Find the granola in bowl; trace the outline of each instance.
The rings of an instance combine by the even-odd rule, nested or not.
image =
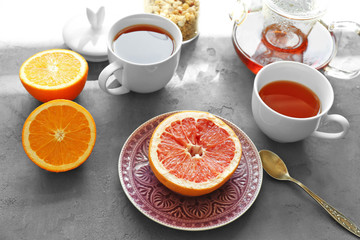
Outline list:
[[[182,33],[183,37],[183,41],[190,40],[198,35],[198,24],[200,0],[145,0],[145,12],[157,14],[165,17],[169,19],[175,23],[180,29]]]

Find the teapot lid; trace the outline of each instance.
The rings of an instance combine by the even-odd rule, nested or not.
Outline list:
[[[264,3],[271,9],[281,15],[288,18],[299,20],[306,20],[315,19],[320,17],[325,14],[327,8],[327,4],[325,0],[290,0],[292,1],[286,0],[264,0]]]
[[[107,33],[108,28],[105,26],[103,26],[105,15],[105,11],[104,7],[100,7],[96,13],[86,7],[86,17],[84,13],[71,19],[64,25],[62,34],[65,44],[71,49],[79,53],[87,60],[93,62],[100,62],[108,60],[107,53]]]

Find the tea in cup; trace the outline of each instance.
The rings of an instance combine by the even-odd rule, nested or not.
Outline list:
[[[182,35],[178,27],[172,22],[164,17],[152,14],[136,14],[125,17],[116,22],[110,29],[107,41],[108,56],[110,64],[102,70],[99,76],[99,85],[101,89],[110,94],[117,95],[128,93],[130,91],[141,93],[150,93],[161,89],[170,81],[174,74],[179,62],[182,40]],[[115,79],[122,85],[116,88],[108,88]]]
[[[260,70],[255,78],[252,99],[252,111],[255,121],[261,130],[270,138],[279,142],[294,142],[304,139],[309,136],[313,136],[328,139],[337,139],[345,136],[349,128],[349,121],[344,117],[337,114],[328,114],[334,100],[334,94],[332,86],[325,76],[315,69],[305,64],[291,61],[282,61],[267,65]],[[335,133],[324,132],[317,129],[319,127],[320,121],[335,122],[341,126],[342,130]]]

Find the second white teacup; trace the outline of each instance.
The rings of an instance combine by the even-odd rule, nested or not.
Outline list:
[[[110,29],[107,41],[108,56],[110,64],[103,69],[99,76],[99,85],[101,89],[110,94],[117,95],[128,93],[130,91],[141,93],[150,93],[161,89],[170,81],[174,74],[179,62],[182,43],[182,35],[180,30],[173,22],[166,18],[158,15],[145,13],[143,14],[134,14],[121,19],[115,23]],[[152,62],[137,62],[126,58],[116,53],[114,49],[114,41],[118,36],[119,32],[125,29],[137,25],[147,25],[154,26],[166,31],[172,37],[174,46],[171,54],[166,58]],[[128,54],[139,54],[143,46],[136,46],[137,42],[137,39],[132,39],[131,49],[123,49]],[[122,85],[116,88],[108,88],[115,79]],[[155,51],[158,49],[149,49]],[[150,32],[150,35],[155,35]]]
[[[344,117],[337,114],[327,114],[332,106],[334,99],[334,94],[333,89],[330,83],[320,72],[313,68],[304,64],[290,61],[282,61],[270,64],[262,68],[258,73],[255,78],[252,96],[252,110],[254,118],[259,128],[270,138],[279,142],[293,142],[301,140],[311,135],[312,136],[328,139],[337,139],[345,136],[349,128],[349,121]],[[269,107],[260,97],[259,92],[264,86],[272,82],[281,80],[292,81],[303,85],[310,89],[316,94],[320,101],[320,112],[314,116],[303,118],[291,117],[281,114]],[[341,131],[334,133],[328,133],[317,130],[321,121],[332,121],[337,122],[342,127]]]

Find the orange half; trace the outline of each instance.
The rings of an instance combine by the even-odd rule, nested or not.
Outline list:
[[[26,120],[23,127],[22,136],[22,142],[24,150],[30,159],[38,166],[46,170],[54,172],[64,172],[76,168],[86,161],[92,151],[95,144],[96,136],[96,128],[95,123],[90,113],[80,105],[72,101],[60,99],[47,102],[41,105],[32,112]]]
[[[86,60],[79,54],[73,51],[65,49],[52,49],[37,53],[25,61],[20,68],[19,75],[21,81],[26,90],[34,97],[40,101],[45,102],[56,99],[65,99],[74,100],[81,92],[85,85],[88,73],[88,65]]]

